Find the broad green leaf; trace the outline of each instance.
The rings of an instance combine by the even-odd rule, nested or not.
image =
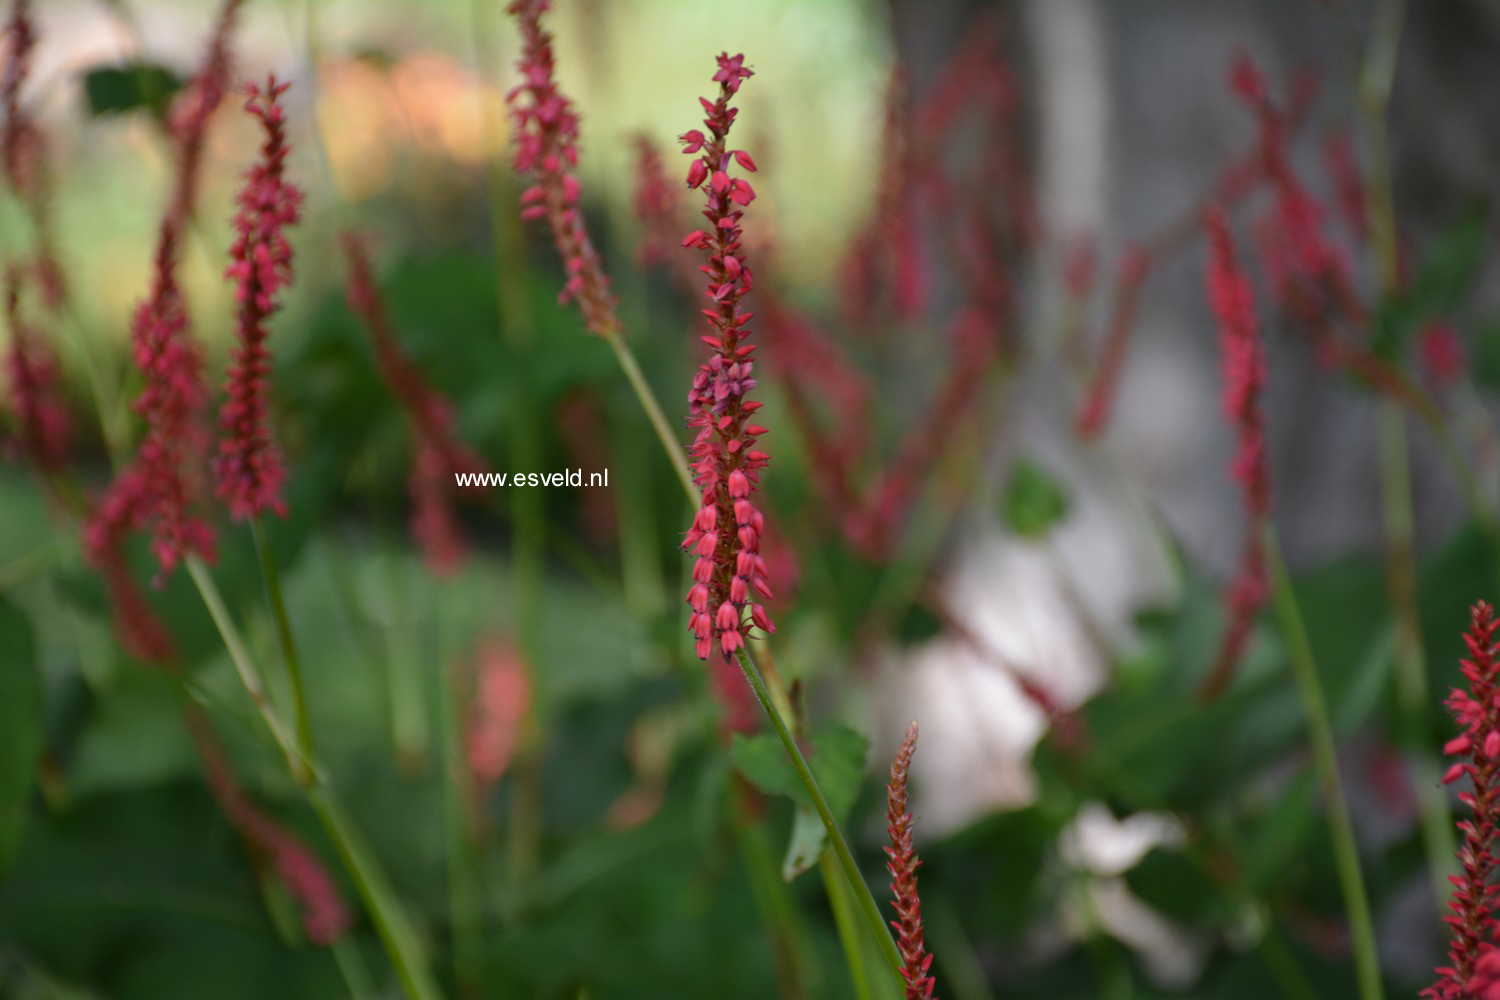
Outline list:
[[[42,689],[30,624],[20,611],[6,603],[0,603],[0,680],[0,873],[7,868],[19,845],[42,746]]]
[[[863,736],[843,724],[835,723],[819,729],[804,753],[837,821],[843,822],[852,808],[859,791],[868,743]],[[750,737],[735,735],[731,747],[731,757],[737,769],[758,788],[767,794],[788,796],[805,809],[813,810],[813,803],[777,736],[766,734]]]
[[[799,805],[795,811],[786,855],[782,867],[782,878],[789,883],[816,864],[827,844],[826,830],[816,813]]]

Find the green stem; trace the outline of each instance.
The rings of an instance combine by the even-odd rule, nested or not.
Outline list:
[[[1423,740],[1429,696],[1416,591],[1415,539],[1405,418],[1394,402],[1382,401],[1380,409],[1380,462],[1388,586],[1396,617],[1396,689],[1403,740],[1413,757],[1413,782],[1418,791],[1423,840],[1440,905],[1451,894],[1446,875],[1453,869],[1455,854],[1451,812],[1437,781],[1441,769],[1434,753]],[[1370,175],[1367,196],[1372,251],[1382,298],[1388,302],[1400,294],[1400,270],[1394,197],[1385,114],[1393,84],[1406,0],[1384,0],[1377,8],[1359,82],[1361,115]],[[1494,521],[1445,427],[1438,428],[1438,441],[1453,462],[1485,535],[1493,539]]]
[[[733,828],[757,908],[770,934],[779,985],[779,995],[786,1000],[798,1000],[821,995],[821,990],[810,988],[806,944],[808,940],[806,928],[801,925],[787,885],[779,875],[771,848],[744,800],[748,790],[732,782],[730,790]]]
[[[295,732],[300,753],[303,758],[311,758],[314,753],[312,733],[306,702],[305,691],[298,655],[283,597],[279,571],[271,552],[268,540],[261,518],[257,516],[251,519],[250,524],[264,580],[268,602],[272,611],[281,648],[287,669],[290,684]]]
[[[371,916],[407,997],[411,1000],[438,1000],[442,995],[428,969],[419,944],[403,908],[370,849],[330,788],[320,785],[307,788],[308,797],[345,864]]]
[[[830,904],[841,945],[844,952],[857,1000],[875,1000],[864,959],[864,950],[858,933],[856,919],[848,895],[848,890],[826,851],[819,857],[819,869]]]
[[[188,555],[184,562],[219,632],[243,686],[286,759],[290,771],[318,815],[364,901],[409,1000],[438,1000],[442,995],[433,982],[399,899],[395,896],[377,862],[310,758],[304,757],[265,694],[261,676],[245,646],[211,575],[197,555]]]
[[[780,712],[775,705],[759,670],[746,648],[742,647],[736,653],[740,667],[772,725],[824,825],[829,840],[850,885],[856,891],[861,909],[877,938],[884,958],[898,978],[904,969],[904,963],[882,915],[856,863],[841,829],[807,761]]]
[[[1381,1000],[1383,992],[1372,918],[1348,807],[1338,768],[1336,744],[1314,656],[1279,547],[1274,527],[1268,523],[1262,526],[1263,543],[1272,584],[1274,606],[1306,713],[1314,762],[1329,814],[1331,839],[1337,873],[1350,926],[1356,975],[1362,1000]]]
[[[1452,891],[1447,876],[1457,870],[1451,811],[1440,783],[1441,767],[1425,740],[1430,693],[1417,604],[1414,551],[1414,529],[1404,413],[1393,402],[1383,401],[1380,408],[1380,460],[1383,510],[1388,562],[1388,588],[1396,613],[1395,680],[1399,719],[1399,742],[1411,756],[1412,782],[1418,797],[1424,846],[1439,905],[1445,904]]]
[[[66,552],[65,544],[60,540],[48,542],[17,557],[4,565],[0,565],[0,595],[5,593],[35,578],[62,560]]]
[[[211,575],[198,557],[190,554],[185,560],[188,571],[217,628],[241,683],[287,761],[289,769],[299,785],[308,789],[316,779],[314,771],[308,759],[302,755],[296,743],[267,697],[260,674],[249,654],[235,624]]]
[[[369,972],[356,944],[347,934],[335,940],[329,947],[352,1000],[371,1000],[377,995],[371,982]]]
[[[696,506],[702,503],[701,491],[695,486],[684,459],[682,447],[666,418],[633,353],[622,337],[618,334],[607,339],[620,365],[648,418],[691,504]]]

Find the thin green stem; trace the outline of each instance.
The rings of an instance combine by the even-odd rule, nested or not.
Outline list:
[[[808,939],[805,927],[801,926],[795,906],[790,897],[787,884],[779,876],[772,850],[746,803],[744,796],[748,789],[733,782],[730,789],[733,828],[757,908],[770,936],[779,984],[779,995],[787,1000],[802,1000],[821,995],[821,990],[811,988],[806,945]]]
[[[736,654],[740,667],[772,725],[824,825],[829,840],[850,885],[856,892],[860,906],[879,943],[883,956],[893,972],[899,977],[905,966],[878,906],[860,872],[841,829],[807,761],[780,712],[776,707],[759,670],[747,649],[741,647]]]
[[[185,560],[190,575],[217,628],[243,686],[288,763],[290,771],[318,815],[364,901],[409,1000],[437,1000],[442,996],[431,976],[399,899],[395,896],[375,858],[311,759],[303,756],[294,739],[267,698],[261,676],[248,651],[211,575],[198,557],[190,554]]]
[[[300,756],[310,759],[314,753],[313,740],[299,658],[284,601],[278,568],[272,554],[261,517],[251,518],[250,525],[262,572],[268,602],[271,608],[281,649],[287,669],[292,699],[293,719]]]
[[[848,896],[848,890],[828,853],[824,852],[819,859],[819,869],[834,918],[836,928],[847,963],[857,1000],[875,1000],[864,959],[864,952],[858,932],[855,914]]]
[[[35,578],[62,560],[67,549],[61,540],[54,540],[37,547],[0,566],[0,595],[5,593]]]
[[[1314,656],[1272,524],[1262,525],[1262,538],[1271,579],[1274,606],[1306,713],[1313,758],[1329,816],[1331,839],[1337,873],[1350,926],[1356,975],[1362,1000],[1381,1000],[1383,992],[1371,912],[1345,795],[1339,773],[1335,739]]]
[[[377,995],[370,978],[369,972],[356,943],[347,934],[336,939],[330,946],[331,951],[345,984],[349,991],[350,1000],[373,1000]]]
[[[344,811],[331,789],[323,784],[307,788],[308,798],[334,844],[366,905],[407,997],[411,1000],[436,1000],[443,995],[432,977],[415,934],[406,916],[404,908],[388,882],[378,862],[351,819]]]
[[[250,656],[212,576],[199,558],[190,554],[185,560],[188,571],[217,628],[241,683],[287,761],[289,769],[299,785],[308,789],[316,779],[310,761],[301,754],[297,744],[266,695],[265,688],[259,672]]]
[[[607,339],[620,365],[648,418],[691,504],[697,507],[702,501],[701,491],[694,484],[683,455],[683,450],[656,397],[646,380],[633,353],[622,337],[617,334]]]
[[[1424,843],[1439,904],[1446,902],[1450,891],[1446,876],[1453,868],[1455,855],[1451,812],[1437,780],[1441,768],[1432,749],[1423,742],[1424,723],[1430,699],[1416,590],[1415,538],[1405,417],[1395,403],[1387,400],[1380,404],[1379,426],[1383,521],[1386,544],[1388,588],[1396,617],[1396,690],[1403,741],[1412,755],[1414,785],[1418,790]],[[1377,6],[1359,81],[1361,117],[1371,180],[1367,187],[1367,208],[1371,230],[1371,249],[1382,298],[1388,301],[1399,295],[1401,280],[1386,111],[1393,84],[1406,0],[1385,0]],[[1494,520],[1445,426],[1437,428],[1438,441],[1454,466],[1485,535],[1493,538]]]
[[[1440,783],[1441,768],[1432,750],[1425,743],[1426,719],[1430,701],[1427,669],[1417,606],[1414,549],[1414,529],[1404,413],[1394,403],[1383,401],[1380,410],[1380,460],[1384,522],[1388,559],[1388,587],[1396,612],[1395,681],[1399,718],[1399,742],[1411,757],[1412,785],[1417,791],[1424,847],[1437,900],[1443,906],[1451,893],[1448,875],[1457,871],[1452,815]]]

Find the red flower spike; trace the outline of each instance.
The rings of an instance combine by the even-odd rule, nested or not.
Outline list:
[[[579,205],[580,189],[572,170],[577,164],[578,115],[567,97],[557,88],[551,35],[542,28],[541,17],[550,7],[550,0],[515,0],[506,8],[520,26],[524,48],[518,64],[524,81],[507,95],[516,134],[515,166],[518,172],[531,173],[543,194],[538,215],[547,217],[557,251],[563,259],[568,279],[559,300],[578,302],[588,330],[607,339],[619,335],[620,326],[602,262],[586,228]]]
[[[904,965],[902,972],[906,1000],[932,1000],[936,979],[929,974],[932,957],[925,948],[917,874],[921,862],[914,849],[912,816],[908,810],[908,777],[918,735],[917,722],[912,722],[892,763],[888,791],[887,822],[892,845],[884,849],[888,857],[887,868],[892,878],[891,885],[897,919],[891,922]]]
[[[281,98],[290,84],[277,83],[273,74],[263,89],[249,85],[244,109],[258,120],[265,134],[260,160],[245,173],[245,183],[237,199],[239,208],[226,276],[235,282],[237,344],[229,371],[220,421],[223,434],[215,467],[217,496],[226,503],[234,520],[255,518],[268,509],[285,516],[281,490],[287,473],[272,438],[267,401],[267,382],[271,369],[266,322],[278,308],[277,293],[292,280],[293,253],[285,231],[300,219],[303,192],[282,177],[288,151]]]
[[[1472,818],[1458,822],[1462,843],[1457,854],[1462,871],[1451,879],[1454,889],[1449,904],[1452,913],[1444,918],[1452,933],[1448,965],[1437,968],[1437,982],[1420,995],[1428,1000],[1500,999],[1500,963],[1492,940],[1498,925],[1495,911],[1500,903],[1500,886],[1495,885],[1497,822],[1500,817],[1500,761],[1491,750],[1500,750],[1500,665],[1496,659],[1496,628],[1493,608],[1483,600],[1472,607],[1470,627],[1463,637],[1469,655],[1460,664],[1469,689],[1453,689],[1445,704],[1463,734],[1446,748],[1464,757],[1443,777],[1446,784],[1468,776],[1471,789],[1460,793],[1458,799],[1472,811]]]
[[[130,509],[130,530],[146,528],[153,532],[152,550],[159,565],[158,585],[190,552],[210,561],[214,554],[213,530],[193,513],[201,491],[200,465],[206,462],[210,436],[202,418],[209,393],[202,380],[202,351],[190,335],[188,312],[175,276],[182,239],[196,206],[201,165],[208,123],[226,93],[229,76],[228,40],[243,0],[224,0],[208,50],[197,73],[175,99],[167,117],[174,148],[174,181],[169,205],[160,224],[150,294],[135,310],[131,330],[133,360],[145,379],[132,408],[145,419],[146,431],[133,464],[116,477],[96,507],[95,516],[108,516],[108,512]],[[98,534],[108,534],[115,525],[100,524]]]
[[[421,372],[402,351],[375,283],[365,244],[355,233],[345,233],[341,240],[348,264],[346,295],[350,308],[361,321],[371,340],[379,374],[403,411],[413,445],[413,458],[407,484],[412,502],[411,529],[429,570],[441,577],[458,569],[466,548],[454,509],[452,484],[456,473],[484,473],[488,467],[482,458],[459,439],[453,428],[454,412],[452,404],[429,386]]]
[[[740,300],[753,286],[753,274],[743,248],[738,205],[746,205],[755,197],[747,182],[730,174],[732,169],[754,169],[748,154],[728,150],[725,143],[736,112],[728,103],[752,72],[744,66],[743,56],[718,56],[718,99],[704,100],[706,133],[684,133],[685,152],[697,156],[689,173],[689,185],[703,185],[709,230],[691,233],[683,243],[706,252],[707,294],[713,305],[703,311],[715,334],[703,338],[713,353],[695,375],[689,395],[689,425],[697,431],[689,453],[694,478],[702,493],[702,505],[683,547],[698,556],[688,602],[695,612],[691,623],[698,657],[706,659],[717,644],[727,665],[744,645],[742,626],[752,591],[766,587],[757,558],[765,520],[752,502],[766,457],[751,446],[766,429],[746,422],[756,406],[746,397],[758,385],[747,339],[749,314],[739,309]],[[771,632],[771,622],[762,608],[755,620],[760,631]],[[704,635],[704,608],[713,608],[712,634]]]
[[[1258,529],[1270,513],[1271,498],[1261,398],[1265,383],[1266,368],[1250,285],[1239,264],[1224,212],[1216,206],[1210,208],[1205,221],[1209,236],[1208,295],[1218,323],[1224,381],[1223,409],[1238,434],[1238,449],[1232,464],[1232,474],[1241,487],[1251,522],[1246,535],[1240,570],[1226,597],[1230,623],[1216,663],[1200,691],[1205,700],[1214,698],[1229,682],[1247,643],[1254,617],[1268,597],[1265,558]]]
[[[13,262],[6,268],[4,287],[4,315],[9,328],[10,340],[3,364],[5,389],[16,418],[20,448],[26,460],[43,473],[55,472],[64,465],[68,457],[69,431],[68,411],[62,394],[57,366],[48,345],[22,317],[20,301],[24,270]]]

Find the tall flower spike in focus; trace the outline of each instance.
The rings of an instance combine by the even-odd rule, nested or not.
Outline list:
[[[1437,968],[1438,981],[1421,995],[1430,1000],[1498,1000],[1500,993],[1495,967],[1497,951],[1492,939],[1497,928],[1496,909],[1500,902],[1500,887],[1495,884],[1498,811],[1500,807],[1500,681],[1495,649],[1497,624],[1492,606],[1482,601],[1472,606],[1470,626],[1464,636],[1468,656],[1460,662],[1469,690],[1453,689],[1445,703],[1461,732],[1444,746],[1445,753],[1461,758],[1443,777],[1446,785],[1467,776],[1472,788],[1459,794],[1459,799],[1473,814],[1457,824],[1463,840],[1458,852],[1461,874],[1449,877],[1454,887],[1449,906],[1452,912],[1444,918],[1452,932],[1448,965]]]
[[[507,9],[520,25],[524,48],[518,64],[524,81],[507,94],[516,134],[515,170],[532,175],[534,184],[522,194],[522,219],[546,218],[567,275],[560,301],[577,300],[589,331],[610,340],[620,334],[620,325],[601,260],[589,236],[580,206],[581,187],[575,175],[579,118],[570,101],[557,88],[551,35],[541,26],[541,17],[551,6],[549,0],[514,0]]]
[[[1248,642],[1254,617],[1269,595],[1260,529],[1270,514],[1271,499],[1261,398],[1266,378],[1266,368],[1250,284],[1240,266],[1224,210],[1214,205],[1207,214],[1205,222],[1209,239],[1207,282],[1210,303],[1218,323],[1224,384],[1223,409],[1239,438],[1231,475],[1240,485],[1251,522],[1246,535],[1240,568],[1227,596],[1229,623],[1216,663],[1200,691],[1206,700],[1217,696],[1228,683]]]
[[[719,95],[712,101],[701,97],[708,134],[693,129],[680,137],[686,154],[695,156],[686,176],[689,188],[705,190],[707,229],[693,231],[681,243],[706,252],[709,307],[702,310],[715,334],[701,338],[714,352],[695,375],[689,395],[689,426],[697,430],[689,452],[690,466],[703,498],[682,547],[697,556],[687,599],[698,658],[707,660],[716,644],[728,661],[744,646],[746,609],[757,627],[768,633],[775,630],[763,605],[751,604],[751,593],[770,598],[766,564],[759,551],[765,518],[751,501],[769,457],[754,446],[766,429],[748,421],[762,404],[744,398],[755,387],[753,345],[746,343],[750,314],[739,311],[739,301],[753,286],[753,276],[741,247],[741,210],[756,196],[748,181],[730,175],[735,168],[754,173],[755,163],[745,151],[728,149],[725,142],[738,110],[728,106],[744,80],[754,74],[744,66],[744,56],[718,56]]]
[[[215,467],[217,496],[227,504],[234,520],[252,519],[268,509],[286,515],[281,490],[287,473],[271,435],[267,405],[267,385],[271,369],[266,321],[278,308],[277,293],[291,281],[293,253],[285,231],[301,217],[302,192],[283,178],[287,152],[284,113],[279,101],[290,85],[270,76],[264,90],[250,84],[244,109],[259,121],[265,133],[260,160],[246,172],[244,185],[238,197],[239,211],[234,222],[236,235],[226,276],[235,282],[237,344],[229,371],[220,421],[224,433]]]
[[[898,919],[891,922],[904,965],[905,1000],[932,1000],[936,980],[929,973],[933,956],[926,951],[916,872],[922,863],[914,850],[912,816],[908,810],[908,776],[918,734],[917,722],[912,722],[893,761],[888,789],[888,830],[892,844],[884,849],[888,856],[887,867],[892,879],[891,887]]]

